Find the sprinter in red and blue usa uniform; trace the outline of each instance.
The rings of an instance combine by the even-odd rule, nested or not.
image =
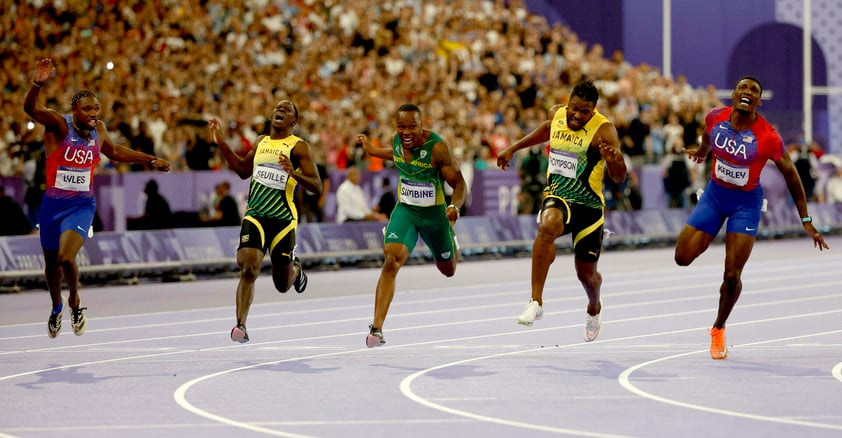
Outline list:
[[[710,354],[713,359],[725,359],[728,354],[725,336],[725,324],[742,291],[741,274],[750,256],[757,234],[763,202],[763,192],[759,182],[761,173],[768,160],[772,160],[783,175],[805,230],[820,250],[829,248],[812,223],[804,189],[794,164],[786,152],[780,135],[756,110],[761,101],[762,86],[756,77],[746,76],[738,80],[732,95],[732,106],[713,109],[705,118],[706,130],[700,145],[690,147],[685,150],[689,157],[698,163],[704,162],[708,153],[712,153],[712,174],[709,183],[678,237],[675,249],[675,261],[680,266],[688,266],[707,249],[727,219],[725,271],[721,285],[718,312],[710,332],[711,338]]]
[[[71,114],[61,114],[36,102],[41,90],[55,73],[55,66],[50,58],[38,60],[32,86],[25,96],[24,111],[35,121],[45,126],[44,141],[46,160],[46,189],[39,218],[40,238],[45,260],[45,275],[52,302],[52,310],[48,322],[48,336],[54,339],[60,331],[65,302],[61,294],[62,279],[66,283],[69,291],[67,299],[70,310],[72,327],[76,335],[84,334],[86,326],[85,308],[81,306],[78,290],[78,271],[76,256],[86,240],[92,236],[92,224],[96,208],[92,185],[95,170],[102,154],[114,161],[132,163],[147,163],[155,169],[169,171],[169,163],[162,159],[115,144],[111,141],[104,122],[99,119],[100,103],[95,94],[87,90],[81,90],[71,98]]]

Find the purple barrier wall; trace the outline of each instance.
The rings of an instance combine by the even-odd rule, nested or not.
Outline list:
[[[77,261],[83,275],[90,272],[136,273],[158,271],[162,269],[177,270],[211,271],[222,266],[234,267],[239,227],[219,227],[145,231],[109,232],[97,233],[80,251]],[[301,224],[298,229],[296,254],[304,260],[358,260],[362,257],[381,256],[385,222],[356,222],[345,224]],[[467,252],[498,251],[505,247],[521,251],[530,249],[537,232],[537,224],[533,215],[515,216],[490,215],[462,217],[455,226],[461,248]],[[605,218],[605,228],[610,231],[605,241],[605,247],[669,241],[676,237],[690,212],[689,208],[668,210],[643,210],[631,212],[607,212]],[[42,276],[44,262],[38,235],[0,237],[0,284],[26,276]],[[793,207],[784,200],[770,200],[770,211],[763,215],[762,235],[797,232],[801,227]],[[810,210],[815,224],[822,229],[842,227],[842,204],[810,204]],[[572,249],[571,236],[567,234],[556,241],[557,248]],[[427,248],[420,239],[414,253],[423,253]],[[769,194],[780,190],[777,186]]]

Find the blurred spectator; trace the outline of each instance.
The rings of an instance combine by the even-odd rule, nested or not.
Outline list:
[[[829,177],[825,187],[825,197],[826,203],[838,203],[842,202],[842,165],[835,165],[833,174]]]
[[[200,211],[199,216],[200,221],[206,226],[237,226],[241,224],[241,219],[238,205],[236,201],[230,193],[230,183],[226,181],[222,181],[215,186],[215,196],[212,202],[212,206],[210,210]]]
[[[638,184],[639,181],[633,161],[629,155],[624,152],[623,156],[627,170],[626,177],[623,182],[619,183],[614,182],[609,176],[607,172],[605,172],[603,184],[603,193],[605,200],[605,207],[608,211],[613,210],[626,211],[639,210],[642,206],[642,201]]]
[[[136,130],[133,130],[129,145],[131,149],[145,153],[153,156],[156,154],[153,140],[148,131],[148,127],[145,121],[140,120]],[[152,170],[150,165],[144,163],[133,163],[129,165],[132,171]]]
[[[805,190],[807,200],[814,203],[817,199],[815,192],[816,183],[818,176],[818,163],[824,152],[816,142],[807,143],[802,137],[796,143],[792,144],[787,148],[791,159],[794,163]]]
[[[46,187],[44,153],[43,148],[30,152],[30,157],[23,163],[22,174],[24,185],[24,201],[28,219],[32,228],[38,227],[41,206],[43,199],[43,195]]]
[[[668,198],[668,208],[682,208],[686,206],[686,194],[687,190],[691,185],[691,179],[687,164],[687,159],[683,149],[673,145],[673,148],[665,156],[662,163],[663,175],[663,182],[664,190]]]
[[[0,235],[6,236],[13,235],[20,235],[29,234],[33,229],[29,222],[20,205],[13,199],[5,193],[5,188],[0,184],[0,213]]]
[[[324,163],[324,150],[316,144],[311,144],[311,154],[322,182],[322,191],[318,194],[314,193],[302,188],[298,193],[299,204],[301,213],[299,219],[303,222],[324,222],[324,209],[327,195],[330,191],[330,177],[326,166]]]
[[[172,228],[172,215],[168,201],[159,193],[159,188],[158,184],[154,179],[150,179],[145,186],[144,193],[146,197],[145,206],[143,214],[139,216],[127,218],[127,230],[133,230],[162,229]]]
[[[377,205],[374,210],[375,212],[384,214],[388,219],[391,215],[393,209],[394,210],[396,203],[396,196],[394,190],[391,186],[391,182],[389,177],[384,177],[382,180],[382,192]]]
[[[336,196],[337,212],[336,218],[338,223],[342,223],[350,221],[384,221],[388,219],[386,215],[373,211],[365,194],[359,184],[360,178],[360,169],[356,167],[352,167],[347,170],[345,181],[337,188]]]
[[[548,159],[544,151],[546,145],[537,145],[525,150],[518,170],[521,184],[518,211],[519,214],[537,214],[541,208],[544,189],[547,183],[546,176],[548,163]]]

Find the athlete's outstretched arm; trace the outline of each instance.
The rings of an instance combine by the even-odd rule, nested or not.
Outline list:
[[[372,156],[383,159],[387,160],[394,161],[394,154],[391,148],[387,147],[376,147],[371,143],[369,137],[363,134],[359,134],[356,140],[356,144],[360,144],[363,148],[366,153]]]

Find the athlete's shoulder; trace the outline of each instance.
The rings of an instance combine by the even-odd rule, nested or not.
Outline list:
[[[725,120],[728,120],[733,109],[732,107],[726,106],[715,108],[708,112],[705,118],[705,123],[708,128],[715,124]]]
[[[752,131],[757,135],[758,141],[767,142],[777,147],[784,147],[783,139],[775,127],[764,118],[761,114],[757,113],[757,119],[752,127]]]

